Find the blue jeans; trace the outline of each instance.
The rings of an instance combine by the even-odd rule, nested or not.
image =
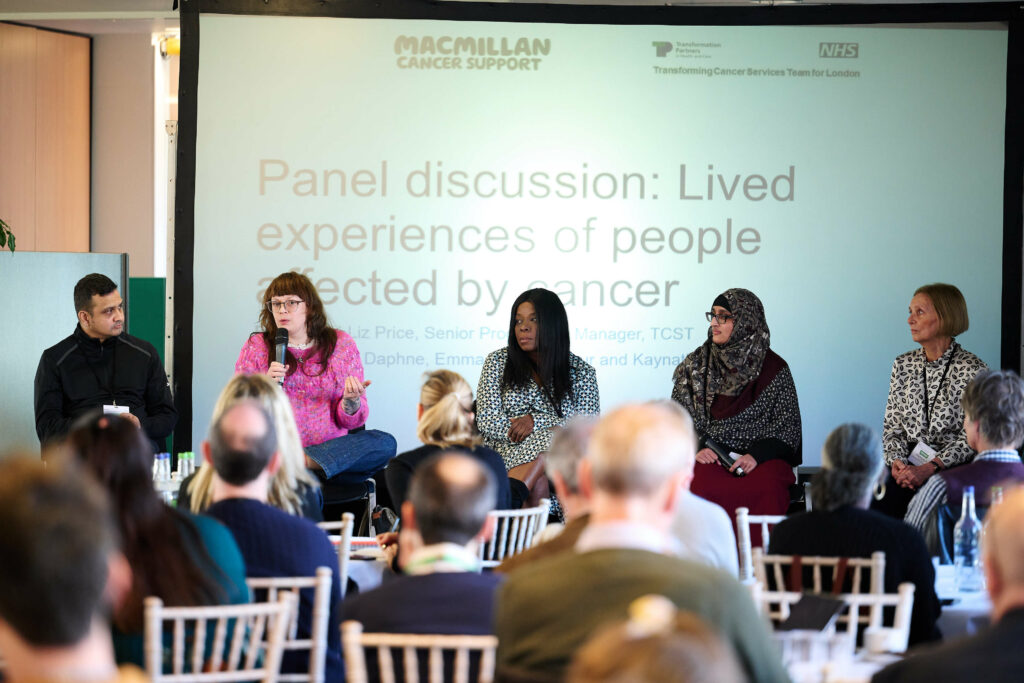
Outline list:
[[[396,455],[397,443],[394,437],[388,433],[377,430],[363,430],[304,448],[306,455],[320,466],[326,479],[331,479],[340,474],[344,474],[342,480],[360,481],[366,479],[384,468],[389,460]]]

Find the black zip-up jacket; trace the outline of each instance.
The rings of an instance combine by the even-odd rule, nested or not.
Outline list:
[[[164,439],[173,431],[177,417],[166,376],[156,349],[148,342],[124,333],[102,342],[87,335],[77,325],[74,333],[59,343],[43,352],[36,372],[34,399],[37,436],[43,444],[66,435],[75,419],[86,412],[114,403],[120,406],[128,406],[130,413],[138,418],[145,433],[157,450],[164,450]]]

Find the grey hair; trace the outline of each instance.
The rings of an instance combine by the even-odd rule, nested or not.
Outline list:
[[[555,472],[561,477],[569,491],[573,493],[579,493],[578,478],[578,465],[585,458],[590,439],[598,420],[594,416],[581,416],[570,419],[563,428],[556,430],[552,438],[546,457],[546,470],[548,477],[552,477]]]
[[[813,508],[828,511],[861,502],[877,480],[882,468],[882,446],[878,435],[868,426],[858,423],[846,423],[833,430],[826,439],[822,452],[822,469],[812,480],[811,492]]]
[[[1012,370],[987,370],[978,373],[965,389],[961,401],[965,413],[970,420],[977,422],[981,433],[993,446],[1017,448],[1024,439],[1024,381]]]

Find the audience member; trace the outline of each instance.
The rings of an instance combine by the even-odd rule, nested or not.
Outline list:
[[[966,386],[961,399],[964,415],[964,429],[968,446],[978,453],[970,464],[941,471],[929,479],[911,500],[905,519],[907,523],[920,531],[931,545],[932,554],[937,554],[940,542],[936,527],[936,518],[940,507],[949,504],[959,510],[965,486],[975,487],[977,505],[988,507],[990,503],[991,486],[1024,480],[1024,465],[1017,450],[1024,438],[1024,382],[1014,371],[993,371],[983,370]]]
[[[877,511],[868,509],[872,488],[882,473],[882,447],[878,435],[864,424],[843,424],[830,433],[823,446],[821,471],[811,480],[812,510],[798,514],[783,521],[774,528],[770,537],[769,553],[788,555],[870,557],[874,551],[885,552],[884,589],[894,594],[901,582],[912,582],[915,588],[909,639],[910,645],[940,638],[936,624],[941,608],[934,589],[935,571],[920,534],[902,522]]]
[[[567,677],[568,683],[739,683],[745,680],[734,655],[726,644],[698,617],[688,612],[676,610],[671,601],[661,595],[649,595],[637,599],[629,606],[629,621],[607,627],[592,638],[576,653]]]
[[[112,502],[121,537],[122,548],[134,572],[130,591],[113,615],[115,656],[117,661],[144,664],[143,628],[144,598],[158,596],[169,606],[194,606],[244,603],[250,601],[242,556],[229,531],[214,519],[187,514],[166,505],[154,489],[152,481],[153,454],[142,434],[134,424],[111,415],[97,414],[77,422],[67,439],[67,449],[81,460],[107,490]]]
[[[110,599],[122,596],[132,580],[127,561],[116,549],[116,533],[104,492],[90,477],[65,458],[45,466],[36,458],[11,456],[0,461],[0,648],[5,666],[2,677],[10,683],[52,681],[102,683],[137,683],[146,680],[141,670],[131,664],[118,669],[114,659],[109,628],[105,617]]]
[[[213,503],[205,513],[223,522],[232,531],[245,559],[247,574],[251,577],[280,577],[313,576],[318,567],[337,567],[337,555],[325,533],[309,520],[289,514],[268,504],[268,484],[279,466],[280,456],[274,424],[269,415],[255,400],[247,399],[229,407],[210,427],[209,440],[203,443],[204,455],[215,471],[213,482]],[[342,677],[339,612],[341,597],[339,582],[336,576],[331,588],[327,654],[325,671],[327,681],[340,681]],[[303,591],[300,597],[297,635],[301,638],[310,638],[312,628],[312,591]],[[282,672],[301,672],[306,670],[308,659],[306,653],[286,652],[282,665]]]
[[[155,451],[163,451],[163,440],[171,433],[176,423],[177,415],[159,354],[152,344],[124,332],[124,315],[122,299],[114,282],[105,275],[94,273],[80,279],[74,290],[74,303],[79,322],[72,335],[42,353],[35,378],[34,400],[37,435],[43,444],[65,436],[78,416],[99,409],[127,420],[143,430]]]
[[[305,467],[305,459],[290,401],[276,382],[261,374],[240,374],[234,376],[223,389],[214,408],[213,415],[214,422],[228,408],[245,399],[256,399],[272,417],[278,437],[278,449],[281,463],[269,482],[268,503],[290,514],[303,516],[315,522],[323,521],[322,497],[317,479]],[[201,513],[212,503],[214,471],[212,465],[206,464],[181,483],[177,503],[179,507]]]
[[[406,499],[411,477],[417,467],[432,456],[444,450],[459,450],[475,458],[491,470],[497,485],[497,501],[494,509],[520,508],[528,492],[522,482],[509,479],[501,456],[492,449],[482,445],[482,439],[476,429],[473,408],[473,392],[466,380],[453,371],[441,369],[427,374],[421,390],[417,413],[417,436],[424,446],[402,453],[389,461],[386,471],[388,493],[396,510],[400,510]],[[512,480],[518,486],[515,505],[510,487]]]
[[[564,527],[560,524],[549,524],[544,531],[546,538],[540,538],[538,543],[520,553],[507,557],[494,571],[506,573],[538,559],[562,552],[572,550],[589,520],[589,503],[579,490],[578,466],[585,457],[589,441],[597,422],[597,418],[587,415],[571,418],[563,428],[555,432],[545,459],[546,474],[560,502],[566,520]],[[547,530],[553,526],[560,529],[553,534]]]
[[[602,418],[592,437],[588,456],[580,467],[580,488],[591,501],[591,517],[572,553],[562,553],[522,567],[509,574],[499,593],[495,627],[499,639],[498,662],[502,675],[562,678],[572,655],[603,623],[626,618],[629,604],[638,597],[652,593],[664,595],[677,605],[705,619],[734,649],[747,676],[754,681],[785,681],[789,680],[767,630],[745,589],[733,578],[721,571],[674,556],[679,544],[669,533],[676,501],[693,476],[695,437],[690,419],[660,405],[627,405]]]
[[[976,635],[916,651],[907,658],[884,669],[873,677],[873,683],[912,683],[918,681],[926,683],[967,683],[975,681],[1018,681],[1024,666],[1024,652],[1020,648],[1024,633],[1024,524],[1024,488],[1015,488],[990,510],[986,522],[983,549],[986,588],[992,603],[992,626]]]
[[[345,618],[360,621],[368,632],[467,634],[489,634],[493,632],[493,595],[501,577],[492,573],[481,573],[477,545],[490,536],[494,525],[488,514],[494,507],[496,485],[494,475],[474,457],[455,451],[447,451],[429,458],[420,464],[412,475],[408,499],[403,504],[399,563],[405,574],[369,592],[347,600],[343,608]]]

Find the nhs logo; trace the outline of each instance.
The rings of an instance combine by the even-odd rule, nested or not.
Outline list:
[[[819,45],[819,58],[859,58],[859,43],[835,42],[821,42]]]

